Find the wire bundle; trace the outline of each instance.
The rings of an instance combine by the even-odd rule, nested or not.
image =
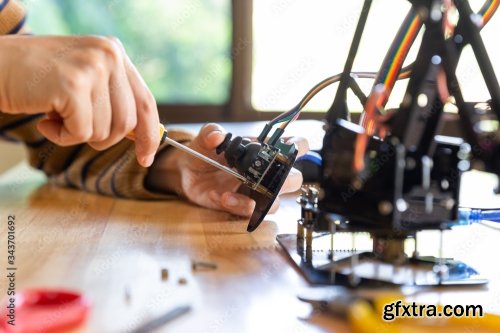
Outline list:
[[[374,126],[373,122],[374,112],[384,107],[393,88],[404,61],[423,23],[419,16],[412,9],[406,17],[392,44],[374,83],[372,90],[372,94],[376,94],[380,97],[371,108],[365,107],[365,115],[367,116],[362,118],[362,125],[367,128]],[[383,93],[380,93],[381,87],[383,87]],[[408,71],[408,76],[412,71]]]
[[[359,99],[365,106],[361,119],[361,123],[366,131],[357,140],[367,140],[369,136],[373,136],[379,129],[379,135],[383,136],[385,130],[379,125],[382,111],[386,104],[397,80],[410,78],[412,65],[402,67],[410,49],[423,25],[422,19],[412,8],[405,18],[389,49],[379,72],[352,72],[351,77],[353,81],[357,78],[370,79],[375,79],[373,87],[369,96],[366,100]],[[279,130],[272,136],[277,138],[289,124],[298,118],[302,110],[317,93],[334,83],[340,81],[342,73],[327,78],[315,85],[302,99],[297,105],[287,112],[281,114],[269,122],[259,137],[262,142],[274,126],[279,125]],[[487,24],[500,5],[500,0],[487,0],[477,14],[481,17],[480,28]],[[357,142],[359,151],[355,152],[356,159],[353,164],[357,170],[361,170],[363,166],[364,147],[367,143]],[[362,92],[355,94],[359,97]],[[350,88],[354,88],[354,83]]]
[[[365,129],[365,133],[359,134],[355,144],[354,169],[359,171],[364,168],[364,156],[369,136],[373,136],[378,129],[379,136],[383,137],[384,128],[380,124],[383,119],[382,111],[386,104],[397,80],[409,78],[412,72],[412,65],[402,67],[410,49],[423,25],[422,20],[412,8],[407,15],[390,47],[379,72],[351,72],[352,83],[356,78],[369,79],[374,79],[375,81],[369,96],[365,101],[360,98],[361,103],[366,107],[361,119],[361,123]],[[263,141],[273,127],[279,124],[279,128],[268,142],[274,142],[283,132],[288,125],[299,117],[301,111],[316,94],[325,88],[341,80],[342,72],[325,79],[314,86],[302,99],[297,105],[287,112],[281,114],[269,122],[259,137],[259,141]],[[500,222],[500,209],[486,210],[482,209],[460,208],[458,222],[453,225],[467,225],[484,221]],[[482,19],[477,23],[480,30],[490,21],[500,4],[500,0],[487,0],[477,14]],[[359,98],[362,93],[356,92],[353,88],[360,89],[356,84],[350,86]],[[451,5],[451,1],[448,1],[447,5]]]
[[[482,18],[481,23],[481,28],[488,23],[498,8],[500,3],[500,0],[488,0],[482,7],[478,13]]]

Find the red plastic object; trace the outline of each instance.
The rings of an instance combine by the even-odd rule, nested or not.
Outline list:
[[[7,306],[11,304],[9,300],[10,296],[3,303],[1,310],[0,332],[11,333],[54,333],[72,329],[77,327],[83,323],[87,317],[91,305],[89,300],[79,293],[63,290],[37,289],[31,289],[16,293],[15,298],[15,317],[9,316],[10,310]],[[14,317],[15,325],[8,324],[9,319]]]

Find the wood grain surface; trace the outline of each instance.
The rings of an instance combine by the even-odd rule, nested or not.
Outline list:
[[[0,176],[0,297],[4,298],[7,285],[5,277],[7,216],[14,214],[16,218],[16,238],[17,290],[34,287],[66,288],[80,291],[93,301],[92,311],[86,324],[74,332],[126,332],[178,305],[188,304],[193,307],[191,311],[164,326],[159,332],[350,332],[349,327],[343,320],[312,313],[310,306],[299,301],[296,295],[309,286],[285,257],[275,241],[276,234],[295,232],[295,224],[300,212],[294,196],[286,198],[277,214],[269,216],[259,229],[253,233],[245,232],[247,221],[223,213],[197,207],[181,201],[146,202],[115,199],[48,185],[45,178],[25,165],[21,165]],[[450,232],[446,236],[445,254],[454,255],[476,267],[491,279],[489,286],[481,288],[420,290],[414,295],[417,300],[455,304],[483,304],[491,311],[500,313],[500,266],[497,259],[500,249],[500,232],[480,225]],[[419,249],[423,252],[436,250],[435,233],[421,238]],[[193,271],[191,265],[192,259],[217,263],[217,269]],[[168,270],[168,280],[162,280],[160,271],[164,268]],[[186,284],[180,284],[178,279],[186,279]]]

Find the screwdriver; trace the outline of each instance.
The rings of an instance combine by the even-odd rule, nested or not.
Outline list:
[[[173,140],[168,137],[168,132],[162,124],[159,124],[159,133],[161,138],[160,143],[161,144],[165,142],[197,158],[202,160],[211,165],[239,179],[244,183],[246,183],[247,179],[233,170],[225,166],[186,146],[177,142],[177,141]],[[128,139],[135,141],[135,132],[133,131],[127,135]]]

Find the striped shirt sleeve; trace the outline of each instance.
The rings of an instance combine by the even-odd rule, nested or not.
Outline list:
[[[168,195],[151,191],[145,187],[145,180],[149,169],[140,166],[136,160],[134,143],[126,138],[109,149],[102,151],[97,151],[85,144],[68,147],[59,147],[45,138],[38,132],[36,125],[44,116],[43,114],[33,115],[17,115],[5,114],[0,111],[0,140],[4,140],[24,143],[28,151],[29,161],[32,166],[44,172],[52,183],[62,186],[71,187],[87,191],[111,196],[135,199],[163,199],[173,197]],[[25,19],[25,11],[15,0],[0,0],[0,34],[25,33],[26,29],[24,25]],[[192,139],[192,134],[179,130],[169,130],[169,137],[178,141],[186,141]],[[162,144],[158,150],[171,149],[166,144]]]
[[[13,0],[0,0],[0,35],[12,34],[21,33],[25,25],[26,14],[24,8],[20,4]]]

